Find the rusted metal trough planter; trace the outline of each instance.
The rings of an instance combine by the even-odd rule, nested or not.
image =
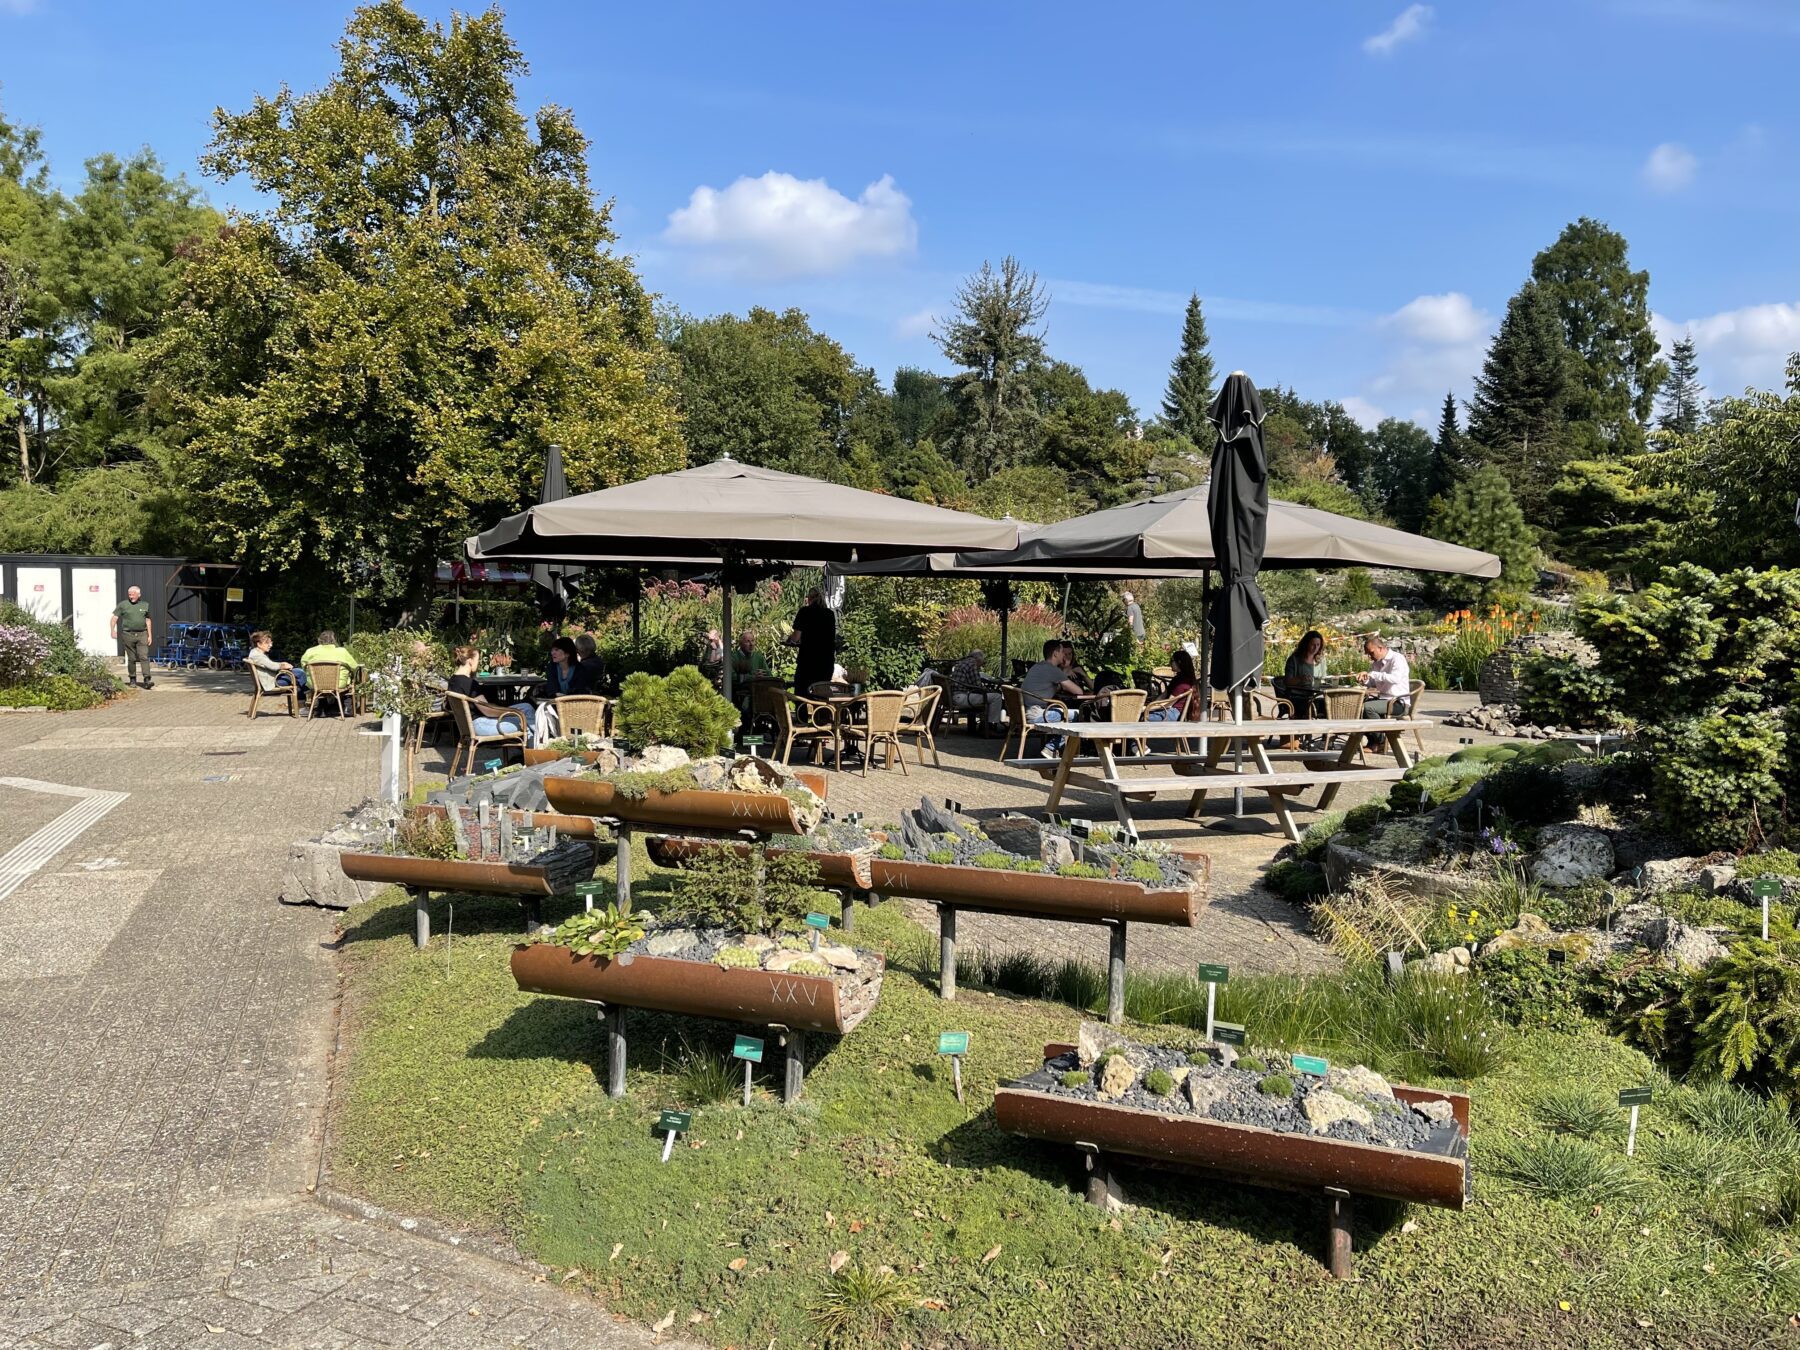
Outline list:
[[[997,1087],[994,1105],[997,1123],[1009,1133],[1076,1147],[1086,1156],[1088,1201],[1105,1207],[1121,1198],[1113,1160],[1127,1158],[1246,1184],[1322,1195],[1327,1205],[1326,1261],[1334,1277],[1347,1278],[1352,1274],[1352,1202],[1357,1194],[1463,1210],[1468,1198],[1467,1143],[1469,1131],[1469,1097],[1391,1083],[1395,1098],[1409,1104],[1448,1102],[1457,1130],[1457,1147],[1450,1153],[1393,1148],[1308,1134],[1285,1133],[1260,1127],[1060,1096],[1029,1086],[1037,1079],[1048,1079],[1047,1069],[1034,1074]],[[1045,1046],[1046,1061],[1075,1049],[1064,1043]]]
[[[1104,925],[1109,931],[1108,1022],[1123,1022],[1127,929],[1130,921],[1193,927],[1208,900],[1209,862],[1205,854],[1183,852],[1194,873],[1187,887],[1152,888],[1134,881],[1060,876],[1054,873],[1027,873],[957,865],[874,858],[870,867],[873,892],[882,896],[904,896],[935,903],[940,915],[940,996],[952,1000],[956,994],[956,932],[958,911],[994,913],[1065,922]]]
[[[429,859],[402,855],[343,852],[339,859],[345,875],[354,880],[401,885],[414,901],[416,948],[426,947],[430,937],[429,899],[432,893],[467,893],[515,896],[525,908],[527,933],[543,929],[542,899],[569,888],[584,877],[581,871],[564,871],[555,876],[547,866],[516,862]],[[592,875],[593,846],[586,845],[588,860],[584,875]],[[592,839],[592,821],[586,821],[586,839]]]
[[[812,862],[818,872],[820,886],[838,892],[843,898],[841,926],[846,935],[853,931],[855,901],[870,901],[872,888],[871,859],[869,854],[797,850],[787,850],[800,853]],[[653,836],[646,841],[650,859],[659,866],[675,868],[711,849],[732,849],[740,858],[749,856],[750,844],[666,836]]]
[[[600,752],[596,750],[562,750],[534,747],[525,747],[522,752],[522,761],[525,766],[530,767],[569,759],[590,765],[598,763],[600,758]]]
[[[728,968],[706,961],[625,953],[613,958],[584,955],[557,944],[541,943],[516,946],[511,957],[511,971],[521,991],[578,999],[598,1006],[608,1037],[608,1093],[615,1098],[625,1095],[626,1009],[634,1008],[770,1027],[784,1052],[783,1100],[790,1103],[802,1094],[805,1066],[805,1035],[810,1032],[843,1036],[859,1024],[878,999],[882,961],[878,956],[874,993],[860,1009],[846,1009],[835,978],[744,968]]]

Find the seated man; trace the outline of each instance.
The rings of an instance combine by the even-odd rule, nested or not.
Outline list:
[[[1031,722],[1065,721],[1064,710],[1046,706],[1046,701],[1081,697],[1082,689],[1069,674],[1074,648],[1058,639],[1048,639],[1043,644],[1042,659],[1028,671],[1022,683],[1026,719]],[[1064,737],[1047,737],[1041,753],[1047,758],[1054,758],[1062,752]],[[1067,716],[1071,721],[1077,713],[1071,708]]]
[[[986,733],[1003,721],[1003,698],[981,674],[986,654],[980,650],[974,650],[953,664],[949,673],[950,694],[952,708],[959,711],[981,710],[983,714],[983,729]]]
[[[1404,656],[1392,647],[1380,635],[1371,635],[1365,640],[1363,649],[1371,662],[1371,670],[1357,674],[1355,678],[1371,691],[1363,706],[1363,717],[1405,716],[1410,712],[1408,697],[1411,680],[1409,664]]]
[[[731,663],[734,699],[745,711],[750,707],[751,685],[753,680],[770,676],[770,668],[766,657],[755,648],[755,634],[747,628],[740,633],[737,647],[731,654]]]
[[[291,663],[275,661],[269,654],[272,646],[272,635],[266,631],[257,631],[250,636],[250,648],[246,660],[251,665],[259,688],[265,692],[291,686],[304,698],[307,686],[304,670],[296,670]]]
[[[337,637],[333,630],[324,630],[318,636],[318,642],[302,654],[299,664],[302,668],[316,664],[337,664],[352,672],[360,668],[360,664],[348,649],[338,644]]]
[[[575,641],[578,657],[576,671],[571,692],[576,694],[591,695],[598,694],[605,681],[606,669],[604,659],[598,652],[596,642],[590,634],[584,633],[576,637]]]

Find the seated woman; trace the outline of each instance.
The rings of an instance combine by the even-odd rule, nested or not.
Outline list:
[[[1292,704],[1296,717],[1305,718],[1325,715],[1325,704],[1320,686],[1326,674],[1325,659],[1325,640],[1317,630],[1309,630],[1301,638],[1286,660],[1283,674],[1272,681],[1276,695]]]
[[[527,702],[507,707],[491,703],[482,698],[474,676],[480,662],[479,650],[472,646],[458,646],[453,652],[457,667],[448,682],[448,691],[471,700],[472,726],[476,736],[493,736],[508,731],[525,730],[527,743],[531,744],[531,718],[534,711],[533,705]]]
[[[1168,687],[1166,697],[1172,699],[1188,696],[1186,715],[1191,720],[1199,713],[1198,682],[1193,656],[1183,648],[1172,653],[1170,662],[1174,675]],[[1146,720],[1170,721],[1183,719],[1182,705],[1175,704],[1146,714]]]
[[[559,731],[555,698],[578,692],[579,674],[579,654],[575,641],[560,635],[550,644],[550,660],[545,679],[530,690],[531,698],[537,702],[534,724],[534,735],[539,744],[554,738]]]
[[[276,661],[269,655],[272,644],[272,635],[266,631],[258,631],[251,634],[249,652],[245,660],[253,667],[260,690],[266,692],[291,685],[295,687],[299,696],[304,699],[307,691],[307,678],[304,671],[296,668],[290,663]]]

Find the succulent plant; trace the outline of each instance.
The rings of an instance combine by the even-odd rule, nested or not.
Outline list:
[[[1013,859],[1011,865],[1012,871],[1024,873],[1042,873],[1046,870],[1045,865],[1040,859],[1022,858]]]
[[[1261,1073],[1265,1071],[1267,1066],[1263,1060],[1254,1056],[1245,1056],[1238,1059],[1235,1066],[1239,1069],[1250,1072]]]
[[[1291,1079],[1281,1074],[1273,1074],[1258,1080],[1258,1089],[1262,1094],[1284,1098],[1292,1098],[1295,1088]]]
[[[811,949],[810,941],[806,938],[792,934],[786,934],[779,937],[779,946],[781,950],[798,951],[807,951]]]
[[[1166,1070],[1158,1068],[1145,1075],[1143,1082],[1145,1090],[1156,1096],[1166,1096],[1173,1092],[1175,1084],[1172,1075]]]
[[[900,845],[890,840],[881,844],[876,855],[886,860],[902,860],[905,855]]]
[[[729,946],[720,950],[714,958],[715,963],[725,968],[758,968],[761,963],[758,953],[744,946]]]
[[[1079,861],[1074,861],[1059,865],[1057,870],[1059,875],[1066,877],[1093,879],[1105,879],[1109,873],[1099,866]]]
[[[1065,1088],[1073,1089],[1087,1086],[1090,1081],[1090,1072],[1079,1070],[1071,1070],[1061,1074],[1060,1083]]]
[[[1011,870],[1013,856],[998,850],[986,850],[973,856],[970,860],[971,865],[985,869],[1000,870]]]
[[[930,850],[926,856],[926,861],[933,864],[948,865],[954,863],[954,852],[949,848]]]
[[[1162,868],[1148,859],[1133,859],[1125,866],[1125,875],[1131,879],[1147,883],[1161,882],[1163,875]]]
[[[825,976],[829,974],[829,968],[825,962],[814,957],[808,957],[791,964],[788,968],[788,972],[793,974],[811,976]]]

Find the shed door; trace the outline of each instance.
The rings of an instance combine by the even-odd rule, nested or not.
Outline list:
[[[109,657],[119,653],[118,643],[110,634],[111,615],[118,601],[116,571],[111,568],[88,568],[76,567],[71,570],[74,610],[74,630],[78,645],[83,651],[96,656]]]
[[[35,618],[45,622],[59,623],[63,620],[61,572],[59,568],[19,565],[16,569],[16,587],[17,603]]]

